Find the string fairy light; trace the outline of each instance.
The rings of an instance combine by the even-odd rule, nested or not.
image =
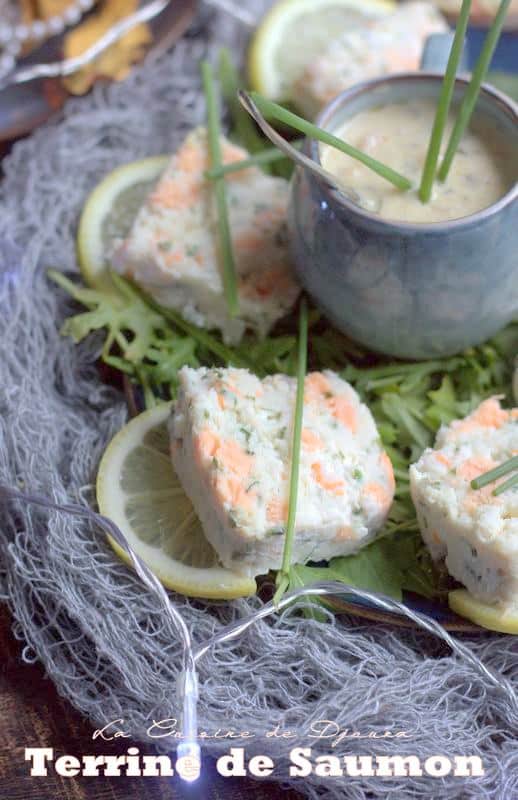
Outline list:
[[[435,620],[385,595],[372,592],[338,582],[319,582],[288,592],[276,603],[271,601],[244,619],[240,619],[226,626],[216,635],[194,649],[189,629],[179,611],[171,602],[162,584],[146,564],[132,549],[122,532],[113,521],[85,506],[73,503],[67,504],[58,503],[38,495],[27,494],[5,486],[0,486],[0,503],[14,500],[86,519],[97,525],[125,551],[143,584],[159,598],[166,613],[175,626],[183,646],[183,661],[176,688],[181,715],[181,741],[177,748],[177,773],[183,780],[190,783],[196,781],[201,773],[201,748],[198,741],[197,707],[199,692],[196,666],[198,661],[215,646],[238,637],[257,622],[279,612],[303,598],[351,595],[359,599],[366,600],[379,609],[408,618],[421,628],[443,640],[454,652],[468,663],[496,688],[504,693],[515,711],[518,712],[518,698],[511,684],[503,677],[488,667],[465,645],[453,637]]]
[[[408,618],[425,631],[440,638],[455,652],[492,684],[494,688],[504,693],[514,709],[518,712],[518,697],[509,681],[488,667],[465,645],[453,637],[435,620],[385,595],[375,593],[339,582],[319,582],[288,592],[280,599],[267,603],[247,617],[229,624],[208,640],[194,649],[190,632],[182,615],[172,603],[162,584],[146,564],[132,549],[123,533],[113,521],[85,506],[74,503],[58,503],[38,495],[24,493],[0,484],[0,502],[17,501],[85,519],[98,526],[126,552],[140,580],[159,600],[178,633],[182,646],[182,667],[177,680],[176,693],[181,711],[181,741],[177,748],[176,770],[181,779],[190,783],[196,781],[201,773],[201,748],[198,741],[197,707],[199,696],[197,662],[213,648],[241,635],[253,625],[305,598],[350,595],[370,603],[381,610]],[[65,26],[77,23],[83,14],[94,5],[95,0],[77,0],[59,17],[53,17],[46,21],[35,21],[28,26],[0,24],[0,75],[11,70],[24,42],[41,39],[61,32]],[[220,9],[249,27],[254,27],[256,18],[230,0],[205,0],[206,4]],[[167,4],[166,0],[155,0],[144,13],[157,13],[158,6]],[[56,65],[37,65],[36,70],[55,69],[59,75],[65,73]],[[35,77],[34,71],[26,70],[27,74],[19,77],[19,83]],[[110,36],[120,37],[121,30],[109,31]],[[92,54],[88,52],[84,58],[91,58]],[[121,25],[129,25],[126,19]],[[70,69],[78,67],[74,63]]]

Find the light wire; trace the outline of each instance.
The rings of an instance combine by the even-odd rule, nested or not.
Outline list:
[[[215,646],[240,636],[257,622],[279,612],[303,598],[323,596],[342,596],[348,594],[362,600],[366,600],[379,609],[403,616],[411,620],[422,629],[440,638],[458,655],[472,666],[496,688],[505,693],[514,710],[518,712],[518,699],[512,685],[503,677],[488,667],[465,645],[453,637],[435,620],[408,607],[403,603],[387,596],[338,582],[319,582],[289,592],[276,604],[271,601],[247,617],[230,624],[194,650],[190,632],[181,614],[171,602],[162,584],[141,558],[135,553],[122,532],[112,520],[83,505],[71,503],[59,503],[35,494],[27,494],[0,484],[0,501],[18,500],[27,505],[36,505],[62,513],[84,518],[96,524],[126,552],[142,583],[159,598],[163,607],[179,634],[183,648],[183,667],[177,681],[177,696],[182,712],[182,741],[177,748],[177,772],[185,780],[191,782],[199,776],[201,767],[201,750],[198,740],[197,705],[199,695],[196,663]]]

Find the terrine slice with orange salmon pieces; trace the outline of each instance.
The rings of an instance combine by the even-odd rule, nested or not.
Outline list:
[[[484,401],[468,416],[440,429],[434,449],[427,449],[410,469],[411,491],[422,536],[434,560],[444,561],[449,573],[464,585],[476,599],[505,607],[518,606],[518,486],[495,496],[492,492],[499,484],[508,479],[508,475],[477,491],[470,486],[472,480],[518,454],[518,408],[503,409],[497,396]]]
[[[398,7],[393,13],[370,19],[366,18],[365,23],[346,30],[339,38],[332,40],[328,45],[307,67],[295,84],[292,91],[293,99],[299,109],[310,118],[316,117],[319,111],[340,93],[358,83],[387,74],[418,70],[427,38],[431,35],[448,31],[447,22],[430,2],[410,2]]]
[[[178,475],[201,521],[207,538],[217,552],[223,565],[254,577],[281,566],[288,510],[291,443],[297,380],[282,374],[260,379],[245,369],[180,369],[179,393],[169,424],[172,460]],[[392,465],[382,447],[376,426],[371,414],[351,386],[331,371],[308,373],[305,383],[299,487],[292,562],[319,561],[353,553],[372,541],[386,520],[395,490]]]
[[[127,237],[114,248],[111,261],[115,270],[135,281],[163,305],[177,310],[188,320],[200,326],[221,331],[226,342],[238,343],[247,327],[253,329],[260,335],[266,335],[273,325],[293,307],[300,289],[294,279],[288,249],[286,218],[288,184],[286,180],[269,176],[256,167],[230,173],[226,178],[229,218],[237,278],[240,313],[235,319],[229,316],[224,292],[219,248],[218,221],[212,181],[204,176],[210,165],[206,130],[200,127],[190,133],[170,161],[138,212]],[[222,160],[226,164],[246,159],[248,152],[221,137]]]

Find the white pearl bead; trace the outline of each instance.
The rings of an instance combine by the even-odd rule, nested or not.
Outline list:
[[[12,70],[15,64],[15,60],[14,56],[8,54],[3,56],[0,60],[0,73],[6,73]]]
[[[30,29],[30,36],[36,39],[40,39],[44,37],[46,33],[46,24],[40,20],[36,20],[31,24]]]
[[[5,69],[5,64],[9,64],[8,69],[12,68],[13,59],[19,52],[21,43],[31,39],[40,40],[49,35],[55,35],[61,33],[66,26],[74,25],[79,22],[84,13],[93,7],[95,0],[78,0],[67,7],[62,15],[52,17],[45,22],[41,20],[35,20],[31,25],[19,24],[13,26],[0,22],[0,68]]]
[[[3,50],[3,54],[8,54],[16,57],[22,48],[22,44],[15,39],[11,39],[11,41],[7,43]]]
[[[28,26],[24,25],[17,25],[14,30],[14,37],[20,41],[24,41],[30,37],[30,31]]]
[[[49,32],[53,35],[57,34],[62,32],[65,26],[64,20],[60,16],[55,16],[48,19],[47,24],[47,28]]]
[[[13,30],[11,26],[5,25],[0,24],[0,42],[4,43],[9,41],[13,34]]]
[[[77,6],[73,5],[66,9],[63,15],[64,19],[68,25],[72,25],[78,22],[82,15],[81,10]]]

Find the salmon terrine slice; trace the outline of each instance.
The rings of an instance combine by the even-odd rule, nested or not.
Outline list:
[[[518,409],[505,410],[501,408],[499,399],[495,397],[484,401],[471,415],[440,428],[434,449],[427,449],[410,470],[411,490],[422,536],[434,560],[444,560],[449,573],[466,586],[476,599],[505,606],[518,605],[518,486],[495,497],[492,492],[507,476],[479,490],[472,489],[470,484],[473,479],[502,463],[518,453]]]
[[[248,575],[258,575],[281,566],[288,506],[292,432],[297,380],[283,375],[273,375],[261,380],[245,369],[180,369],[180,389],[169,427],[172,459],[179,477],[203,525],[206,537],[216,550],[223,565]],[[372,540],[385,521],[392,502],[395,487],[392,465],[382,446],[372,415],[351,386],[331,371],[308,374],[305,385],[299,489],[292,560],[296,563],[325,560],[355,552]]]
[[[432,34],[441,33],[448,31],[447,22],[432,4],[425,2],[412,2],[405,4],[392,13],[365,20],[364,24],[353,26],[329,44],[317,58],[311,61],[293,87],[293,99],[298,107],[310,118],[314,118],[322,108],[343,91],[360,82],[386,74],[418,70],[426,39]]]
[[[213,183],[204,174],[210,168],[206,129],[198,128],[192,132],[173,156],[137,214],[126,239],[115,246],[110,259],[115,270],[135,281],[163,305],[177,310],[188,320],[200,326],[221,331],[228,343],[237,343],[248,326],[263,336],[294,304],[300,291],[294,279],[288,249],[286,218],[288,183],[283,179],[271,177],[255,167],[231,173],[226,179],[230,227],[236,267],[240,312],[237,318],[229,318],[224,292],[218,235],[218,221],[214,199]],[[249,153],[221,138],[223,162],[229,163],[245,159]]]

